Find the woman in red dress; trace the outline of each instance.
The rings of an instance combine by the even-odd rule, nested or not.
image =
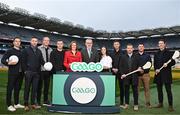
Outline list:
[[[70,44],[70,50],[69,50],[65,52],[64,61],[64,65],[66,68],[66,72],[72,72],[72,70],[70,68],[70,64],[73,62],[82,62],[82,56],[80,51],[78,51],[77,42],[76,41],[72,41]]]

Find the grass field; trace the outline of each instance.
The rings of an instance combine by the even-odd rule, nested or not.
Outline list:
[[[180,114],[180,100],[179,102],[180,94],[180,70],[173,70],[173,79],[174,77],[172,88],[173,92],[174,104],[175,111],[170,113],[167,109],[168,107],[167,98],[165,90],[164,91],[164,108],[158,109],[154,109],[156,108],[149,109],[145,108],[144,103],[144,93],[143,89],[141,89],[139,97],[139,111],[135,112],[133,109],[132,102],[133,104],[132,93],[131,95],[130,108],[127,110],[123,110],[122,108],[120,114],[157,114]],[[7,73],[5,70],[1,70],[0,73],[0,114],[37,114],[61,114],[59,113],[51,113],[47,111],[45,107],[44,107],[39,110],[34,110],[27,112],[26,112],[22,109],[18,109],[17,111],[12,113],[7,111],[6,102],[6,91],[7,77]],[[151,101],[152,105],[156,105],[158,102],[157,97],[157,93],[155,84],[152,83],[152,78],[154,74],[152,70],[150,73],[151,75],[151,87]],[[116,102],[118,106],[119,100],[119,90],[117,86],[116,91]],[[23,103],[23,94],[24,86],[23,86],[21,91],[20,98],[21,103]]]

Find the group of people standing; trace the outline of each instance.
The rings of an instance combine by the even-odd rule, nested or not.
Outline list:
[[[129,90],[131,85],[132,89],[133,97],[134,101],[134,105],[133,109],[136,111],[139,109],[138,104],[138,99],[140,87],[142,81],[143,88],[144,88],[145,104],[147,108],[152,108],[150,101],[150,68],[148,69],[142,69],[142,66],[149,62],[153,63],[150,56],[151,55],[144,51],[145,47],[143,43],[139,43],[138,46],[138,52],[134,54],[134,49],[132,44],[127,44],[126,48],[126,52],[123,53],[121,49],[120,48],[120,43],[116,40],[113,45],[114,45],[114,52],[112,55],[112,61],[113,59],[112,67],[112,71],[116,76],[119,82],[120,94],[120,107],[126,109],[129,107],[129,99],[130,95]],[[173,65],[175,65],[175,60],[172,59],[170,63],[168,64],[167,65],[167,61],[171,59],[174,52],[170,52],[167,48],[166,50],[166,41],[163,39],[159,39],[158,44],[159,50],[155,53],[154,58],[154,66],[155,74],[153,82],[155,83],[157,87],[158,97],[158,101],[159,101],[158,105],[154,106],[152,107],[156,108],[162,108],[163,106],[163,86],[164,84],[166,89],[169,105],[168,111],[174,111],[173,104],[173,98],[171,89],[172,79],[172,74],[171,70]],[[140,69],[141,71],[128,76],[126,76],[126,74],[135,70]],[[160,72],[160,69],[162,66],[164,67]]]
[[[19,108],[24,108],[25,111],[29,111],[31,109],[37,109],[41,108],[41,105],[46,106],[52,105],[48,96],[51,77],[53,73],[62,72],[72,72],[70,65],[73,62],[84,62],[88,63],[93,62],[100,62],[103,66],[103,72],[112,72],[116,77],[117,82],[118,80],[120,91],[120,107],[125,109],[129,108],[130,86],[132,87],[134,102],[134,110],[138,110],[138,98],[139,92],[140,82],[142,82],[144,87],[146,107],[151,108],[150,97],[150,75],[149,73],[150,69],[143,70],[142,67],[147,61],[152,63],[150,55],[144,51],[144,44],[139,42],[138,48],[138,52],[134,54],[134,49],[132,44],[127,44],[125,53],[121,50],[119,41],[114,41],[113,44],[114,50],[112,53],[108,53],[108,49],[104,46],[100,48],[100,54],[93,46],[93,39],[85,39],[85,49],[79,51],[78,45],[76,41],[72,41],[69,46],[69,50],[65,51],[63,48],[64,44],[62,40],[57,40],[57,48],[53,50],[50,46],[50,37],[44,37],[42,41],[42,45],[38,46],[38,40],[36,37],[32,37],[30,41],[30,46],[24,49],[21,49],[21,39],[17,36],[13,41],[13,47],[6,52],[2,58],[1,62],[9,67],[8,73],[7,96],[6,95],[7,109],[10,111],[15,111]],[[157,85],[158,97],[159,103],[155,108],[159,108],[163,107],[163,85],[165,85],[168,97],[169,107],[168,111],[173,111],[173,98],[171,88],[172,80],[171,67],[176,63],[173,59],[170,64],[163,64],[170,59],[171,59],[172,53],[166,49],[166,42],[162,39],[158,42],[159,47],[159,51],[155,54],[154,59],[154,63],[155,73],[154,81]],[[19,95],[23,80],[25,77],[24,98],[24,105],[19,104]],[[51,62],[54,68],[50,71],[47,71],[43,65],[47,62]],[[13,62],[8,58],[12,55],[16,55],[20,60],[17,62]],[[126,74],[139,68],[141,71],[133,74],[122,79]],[[43,105],[41,102],[42,88],[43,90]],[[14,103],[12,103],[12,93],[14,90]],[[164,65],[164,69],[159,72],[159,68]],[[29,97],[31,97],[31,102],[29,105]]]

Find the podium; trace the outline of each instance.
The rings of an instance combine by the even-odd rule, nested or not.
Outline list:
[[[48,107],[48,111],[53,112],[74,113],[118,113],[120,112],[120,108],[115,106],[115,76],[110,73],[100,72],[68,72],[70,73],[65,72],[61,72],[53,75],[53,80],[52,101],[52,106]]]

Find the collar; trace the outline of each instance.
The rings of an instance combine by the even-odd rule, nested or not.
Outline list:
[[[143,55],[145,53],[143,52],[139,52],[139,55]]]
[[[59,52],[62,52],[63,50],[62,48],[61,51],[57,49],[55,49]]]
[[[49,46],[45,47],[47,46],[42,45],[41,47],[45,48],[46,50],[46,48],[49,49]]]
[[[115,54],[116,53],[119,53],[120,52],[120,48],[118,51],[114,49]]]
[[[86,48],[88,52],[89,50],[92,51],[92,48]]]
[[[129,54],[126,54],[130,57],[132,57],[133,53]]]
[[[13,48],[17,50],[19,50],[21,49],[14,46]]]
[[[31,45],[30,47],[34,49],[38,48],[37,47],[36,45],[35,47]]]
[[[118,51],[120,51],[120,47],[119,46]],[[116,51],[115,47],[114,49],[113,47],[114,51]]]
[[[72,55],[74,55],[71,49],[70,51]],[[75,54],[76,55],[78,51],[76,51]]]
[[[159,49],[159,51],[163,52],[167,49],[165,48],[162,50]]]

